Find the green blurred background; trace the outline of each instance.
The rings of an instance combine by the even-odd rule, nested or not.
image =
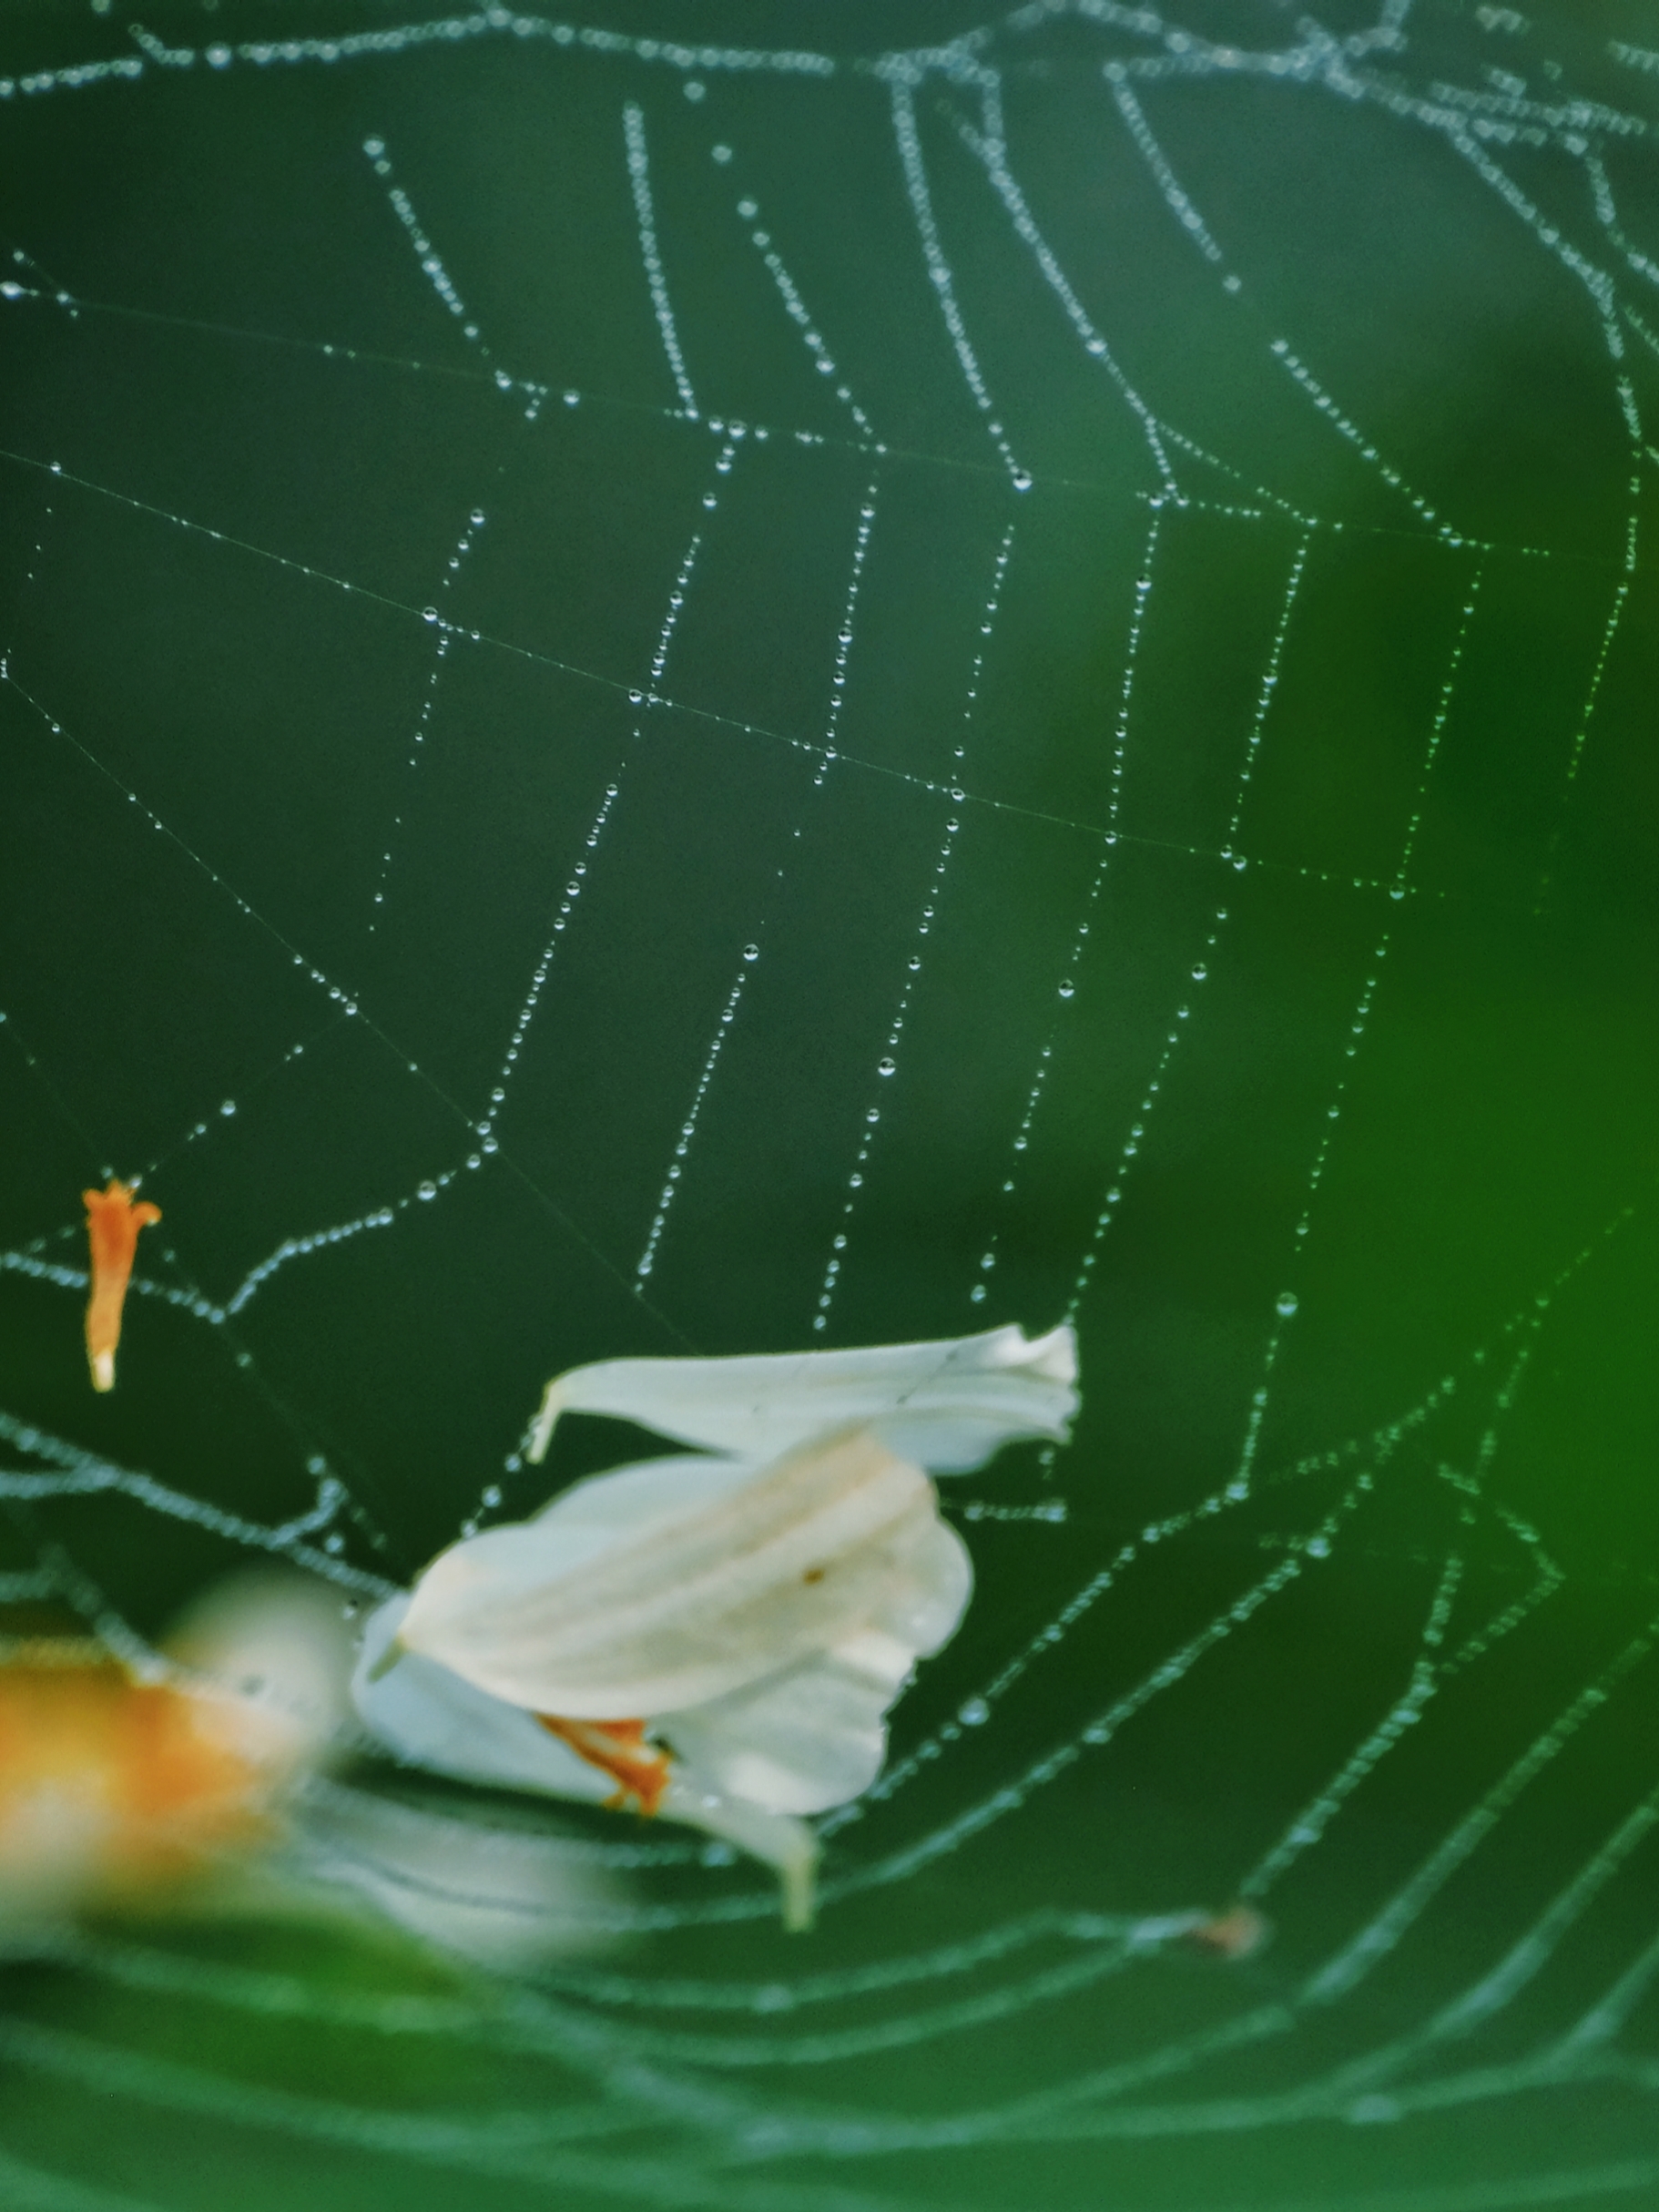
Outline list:
[[[545,1823],[619,1860],[638,1925],[595,1960],[494,1982],[395,1938],[264,1926],[94,1930],[76,1961],[3,1969],[0,2201],[58,2211],[610,2203],[784,2212],[1659,2203],[1655,1595],[1654,468],[1659,388],[1659,13],[1650,0],[1507,7],[1196,0],[1167,18],[1125,7],[637,0],[557,18],[292,0],[125,11],[13,5],[1,26],[0,898],[0,1410],[39,1433],[5,1464],[39,1475],[43,1436],[269,1528],[342,1483],[337,1563],[400,1582],[470,1520],[529,1511],[549,1488],[514,1450],[548,1373],[609,1354],[845,1344],[1077,1319],[1085,1408],[1068,1451],[1019,1450],[950,1490],[979,1576],[967,1623],[896,1714],[891,1788],[830,1836],[820,1928],[784,1938],[759,1873],[571,1809]],[[125,1497],[15,1507],[5,1565],[66,1558],[143,1635],[236,1561],[233,1544]],[[79,1330],[79,1188],[114,1171],[161,1203],[109,1399],[87,1391]],[[1275,1939],[1247,1960],[1116,1933],[1136,1917],[1224,1909],[1244,1893]],[[571,1423],[553,1483],[612,1459],[617,1434]]]

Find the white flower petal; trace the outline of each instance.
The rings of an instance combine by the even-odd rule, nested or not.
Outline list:
[[[819,1813],[860,1795],[878,1777],[886,1754],[885,1714],[909,1677],[908,1660],[896,1673],[874,1672],[833,1653],[812,1656],[779,1677],[664,1719],[663,1735],[691,1781],[772,1812]]]
[[[395,1637],[410,1599],[402,1595],[378,1608],[366,1626],[352,1692],[359,1714],[371,1735],[402,1761],[451,1779],[592,1803],[615,1798],[616,1779],[579,1758],[524,1709],[493,1697],[435,1662],[410,1653],[377,1680],[374,1674]],[[811,1831],[798,1818],[723,1796],[714,1781],[679,1763],[658,1802],[657,1815],[728,1841],[777,1871],[782,1884],[785,1924],[795,1930],[810,1924],[818,1846]],[[465,1912],[458,1919],[443,1898],[429,1901],[376,1857],[363,1871],[327,1870],[328,1879],[351,1880],[396,1917],[443,1940],[478,1948]],[[502,1942],[531,1947],[526,1932],[504,1921]],[[479,1902],[490,1903],[494,1884],[485,1881]]]
[[[533,1522],[495,1528],[443,1552],[417,1583],[398,1639],[506,1702],[562,1718],[606,1719],[668,1714],[728,1693],[836,1644],[899,1606],[929,1607],[931,1584],[918,1573],[927,1531],[938,1525],[936,1497],[929,1479],[863,1430],[814,1442],[760,1469],[714,1462],[702,1502],[687,1512],[637,1509],[648,1487],[639,1468],[592,1480]]]
[[[670,1783],[658,1809],[664,1816],[690,1824],[729,1842],[777,1871],[781,1881],[783,1925],[791,1932],[804,1931],[813,1923],[816,1866],[820,1850],[813,1831],[802,1820],[677,1780]]]
[[[402,1594],[378,1607],[366,1625],[351,1692],[358,1714],[371,1734],[401,1760],[460,1780],[598,1803],[614,1795],[617,1784],[545,1729],[531,1712],[491,1696],[436,1662],[412,1652],[377,1679],[376,1669],[394,1640],[411,1600]]]
[[[579,1548],[595,1558],[615,1543],[628,1539],[646,1524],[662,1524],[728,1497],[764,1471],[762,1463],[696,1453],[666,1455],[616,1468],[583,1480],[555,1496],[531,1518],[541,1523],[557,1515],[562,1543],[574,1563]]]
[[[573,1410],[610,1415],[703,1448],[763,1462],[850,1424],[870,1425],[894,1453],[934,1472],[962,1472],[982,1465],[1004,1442],[1033,1436],[1064,1441],[1077,1403],[1075,1336],[1067,1324],[1033,1340],[1013,1326],[962,1339],[830,1351],[708,1359],[640,1359],[604,1361],[569,1371],[548,1385],[532,1437],[530,1457],[542,1458],[560,1413]]]
[[[887,1714],[919,1657],[938,1649],[960,1622],[973,1580],[966,1547],[942,1522],[926,1469],[968,1470],[1017,1437],[1063,1438],[1077,1402],[1074,1335],[1065,1325],[1033,1341],[1013,1327],[956,1340],[747,1359],[612,1361],[573,1371],[548,1385],[530,1454],[541,1458],[561,1412],[575,1410],[622,1417],[701,1450],[633,1464],[575,1485],[528,1522],[490,1529],[441,1553],[410,1594],[382,1608],[371,1621],[352,1693],[366,1725],[400,1757],[458,1778],[595,1801],[627,1799],[736,1843],[779,1871],[789,1926],[809,1922],[818,1844],[799,1817],[857,1797],[880,1772]]]
[[[955,1533],[935,1518],[915,1532],[905,1579],[859,1631],[834,1646],[733,1693],[661,1718],[659,1731],[690,1781],[773,1811],[801,1814],[823,1811],[861,1794],[880,1774],[886,1749],[885,1716],[911,1678],[915,1659],[937,1649],[954,1632],[972,1591],[970,1555]]]

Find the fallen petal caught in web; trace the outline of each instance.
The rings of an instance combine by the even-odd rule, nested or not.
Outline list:
[[[420,1576],[397,1635],[402,1646],[436,1660],[497,1697],[536,1712],[595,1718],[669,1714],[721,1697],[842,1641],[877,1620],[916,1621],[929,1650],[955,1626],[972,1582],[962,1543],[941,1524],[931,1482],[863,1429],[801,1446],[773,1464],[723,1463],[720,1493],[682,1499],[660,1462],[588,1480],[532,1522],[504,1525],[451,1546]]]
[[[955,1341],[745,1360],[613,1361],[574,1371],[551,1387],[543,1409],[544,1436],[560,1410],[606,1411],[737,1455],[674,1454],[578,1482],[530,1521],[502,1525],[453,1545],[369,1622],[352,1689],[362,1721],[398,1757],[461,1779],[656,1812],[721,1836],[780,1871],[789,1925],[808,1924],[817,1845],[800,1818],[850,1801],[875,1781],[886,1755],[886,1717],[914,1669],[954,1634],[972,1589],[972,1560],[944,1521],[924,1465],[976,1466],[1004,1441],[1062,1434],[1076,1405],[1074,1339],[1067,1326],[1033,1342],[1013,1328]]]
[[[1005,1443],[1028,1437],[1062,1441],[1077,1405],[1075,1338],[1069,1324],[1032,1340],[1013,1325],[966,1338],[822,1351],[725,1358],[624,1359],[574,1369],[549,1382],[533,1430],[529,1456],[543,1459],[557,1420],[568,1411],[612,1415],[704,1450],[766,1460],[847,1425],[869,1426],[897,1454],[933,1473],[966,1472],[982,1465]]]

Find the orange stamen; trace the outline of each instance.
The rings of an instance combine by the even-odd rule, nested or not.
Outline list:
[[[90,1248],[91,1289],[86,1318],[86,1340],[93,1388],[106,1392],[114,1387],[116,1353],[120,1335],[124,1302],[134,1262],[139,1229],[161,1219],[160,1209],[148,1201],[135,1202],[134,1188],[112,1177],[105,1191],[84,1190]]]
[[[646,1741],[643,1719],[607,1721],[571,1719],[537,1713],[538,1722],[590,1764],[611,1775],[621,1786],[606,1803],[609,1809],[623,1809],[632,1797],[643,1815],[653,1816],[671,1777],[667,1754]]]

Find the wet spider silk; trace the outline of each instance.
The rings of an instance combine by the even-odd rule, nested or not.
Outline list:
[[[5,340],[0,541],[0,1597],[49,1603],[135,1656],[204,1586],[273,1546],[366,1611],[451,1544],[651,1445],[597,1416],[571,1416],[534,1469],[524,1438],[548,1375],[601,1358],[820,1349],[1075,1320],[1087,1394],[1070,1448],[1016,1447],[948,1493],[977,1582],[965,1626],[899,1703],[888,1769],[860,1805],[825,1816],[818,1928],[785,1938],[769,1875],[663,1823],[345,1767],[315,1815],[371,1892],[464,1919],[470,1883],[530,1845],[593,1877],[596,1952],[484,1972],[398,1924],[105,1919],[4,1978],[12,2196],[184,2210],[254,2194],[334,2205],[695,2204],[751,2211],[1408,2207],[1636,2201],[1652,2193],[1653,1191],[1653,528],[1659,43],[1643,10],[1343,0],[1308,25],[1268,0],[975,13],[952,0],[815,13],[767,1],[425,15],[372,0],[242,0],[119,17],[14,6],[0,31]],[[138,1240],[112,1393],[88,1387],[82,1190],[116,1177],[164,1210]],[[408,1808],[430,1825],[389,1873],[386,1840]]]

